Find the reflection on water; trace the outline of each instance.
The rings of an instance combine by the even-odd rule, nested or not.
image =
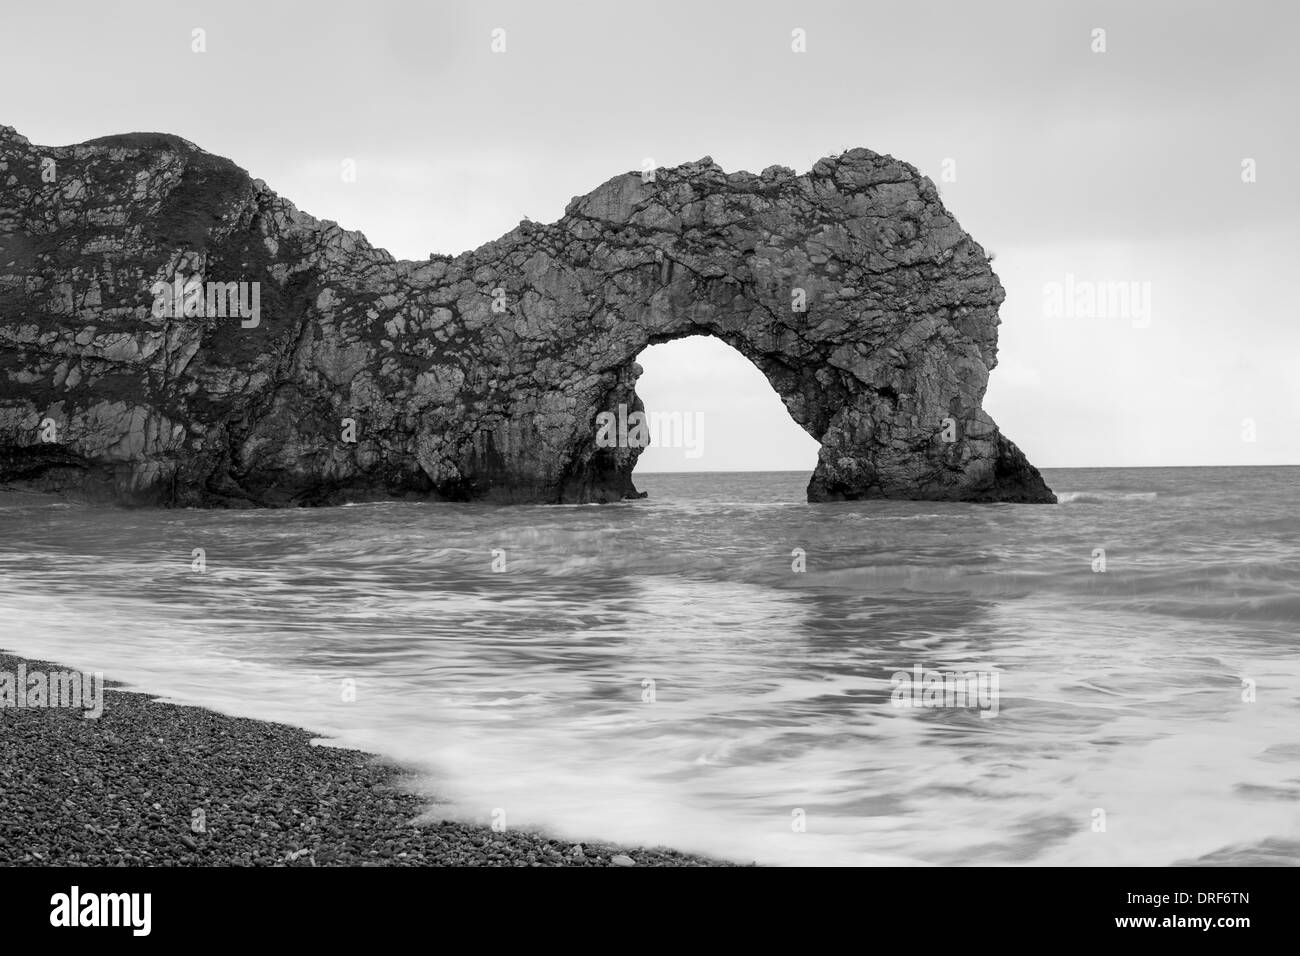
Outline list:
[[[805,474],[637,476],[650,499],[608,506],[516,507],[391,503],[296,511],[98,511],[12,494],[0,500],[0,647],[111,675],[166,698],[292,723],[425,767],[437,812],[486,822],[501,807],[512,827],[540,826],[566,836],[652,843],[765,862],[1159,864],[1206,858],[1235,863],[1300,861],[1300,711],[1296,621],[1300,614],[1300,520],[1289,507],[1298,469],[1075,469],[1046,476],[1065,502],[1060,507],[886,502],[804,505]],[[989,720],[971,708],[895,708],[890,675],[914,667],[999,674],[999,713]],[[1097,549],[1105,549],[1106,573],[1092,572]],[[195,548],[203,548],[206,571],[191,570]],[[1255,702],[1243,702],[1243,679],[1253,682]],[[802,548],[807,572],[791,571]]]

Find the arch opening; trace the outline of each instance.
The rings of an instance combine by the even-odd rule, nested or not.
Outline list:
[[[635,359],[640,371],[635,390],[641,400],[649,442],[637,458],[633,476],[640,488],[648,476],[653,486],[656,475],[749,472],[796,472],[803,475],[805,484],[817,464],[819,442],[792,418],[781,397],[764,373],[739,350],[713,335],[695,334],[648,345]]]

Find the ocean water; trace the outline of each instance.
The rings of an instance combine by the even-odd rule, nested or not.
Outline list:
[[[432,813],[488,823],[499,809],[509,827],[539,827],[563,837],[648,843],[773,864],[1045,864],[1300,863],[1300,517],[1295,508],[1300,468],[1049,469],[1059,507],[918,502],[804,503],[805,473],[637,475],[649,499],[604,506],[491,507],[482,505],[382,503],[296,511],[101,511],[28,495],[0,495],[0,648],[105,674],[165,699],[302,725],[336,742],[389,755],[421,768]],[[978,706],[899,706],[896,673],[914,670],[997,676],[997,693]]]

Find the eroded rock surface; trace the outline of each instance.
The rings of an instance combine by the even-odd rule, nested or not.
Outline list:
[[[764,372],[797,422],[822,443],[809,500],[896,498],[1044,502],[1056,500],[1036,470],[979,407],[996,355],[997,310],[1005,294],[984,253],[943,208],[933,184],[909,165],[861,148],[819,162],[803,176],[782,167],[728,174],[708,159],[671,169],[621,175],[572,202],[554,225],[530,223],[463,256],[401,262],[333,222],[314,220],[232,163],[171,135],[133,133],[60,148],[34,146],[9,127],[0,127],[0,484],[98,500],[167,505],[292,505],[393,497],[522,502],[610,501],[635,494],[631,475],[639,449],[598,445],[596,416],[624,404],[638,410],[636,356],[649,344],[708,333],[734,346]],[[155,314],[160,285],[180,278],[204,284],[257,283],[258,313],[255,318]]]

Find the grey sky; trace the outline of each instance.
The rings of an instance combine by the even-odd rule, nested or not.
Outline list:
[[[524,217],[552,222],[568,201],[619,172],[711,156],[727,169],[808,168],[818,157],[860,144],[911,162],[933,179],[961,224],[990,251],[1009,296],[1002,310],[1001,365],[992,375],[986,408],[1038,466],[1300,463],[1300,330],[1292,277],[1300,247],[1295,35],[1300,15],[1275,2],[1011,3],[613,2],[56,2],[7,6],[0,41],[0,118],[39,144],[63,144],[134,129],[174,132],[232,159],[312,214],[341,221],[402,258],[465,250],[502,234]],[[642,392],[683,411],[707,409],[704,456],[672,467],[812,467],[800,434],[772,394],[738,393],[746,374],[707,343],[685,341],[646,355]],[[1044,286],[1069,274],[1082,283],[1150,283],[1150,319],[1045,315]],[[1106,29],[1106,53],[1092,53],[1092,29]],[[793,29],[806,30],[807,53],[791,52]],[[506,53],[490,51],[494,28],[506,30]],[[1244,158],[1256,160],[1257,182],[1241,182]],[[194,28],[206,30],[206,53],[191,52]],[[342,181],[342,160],[356,160],[357,182]]]

